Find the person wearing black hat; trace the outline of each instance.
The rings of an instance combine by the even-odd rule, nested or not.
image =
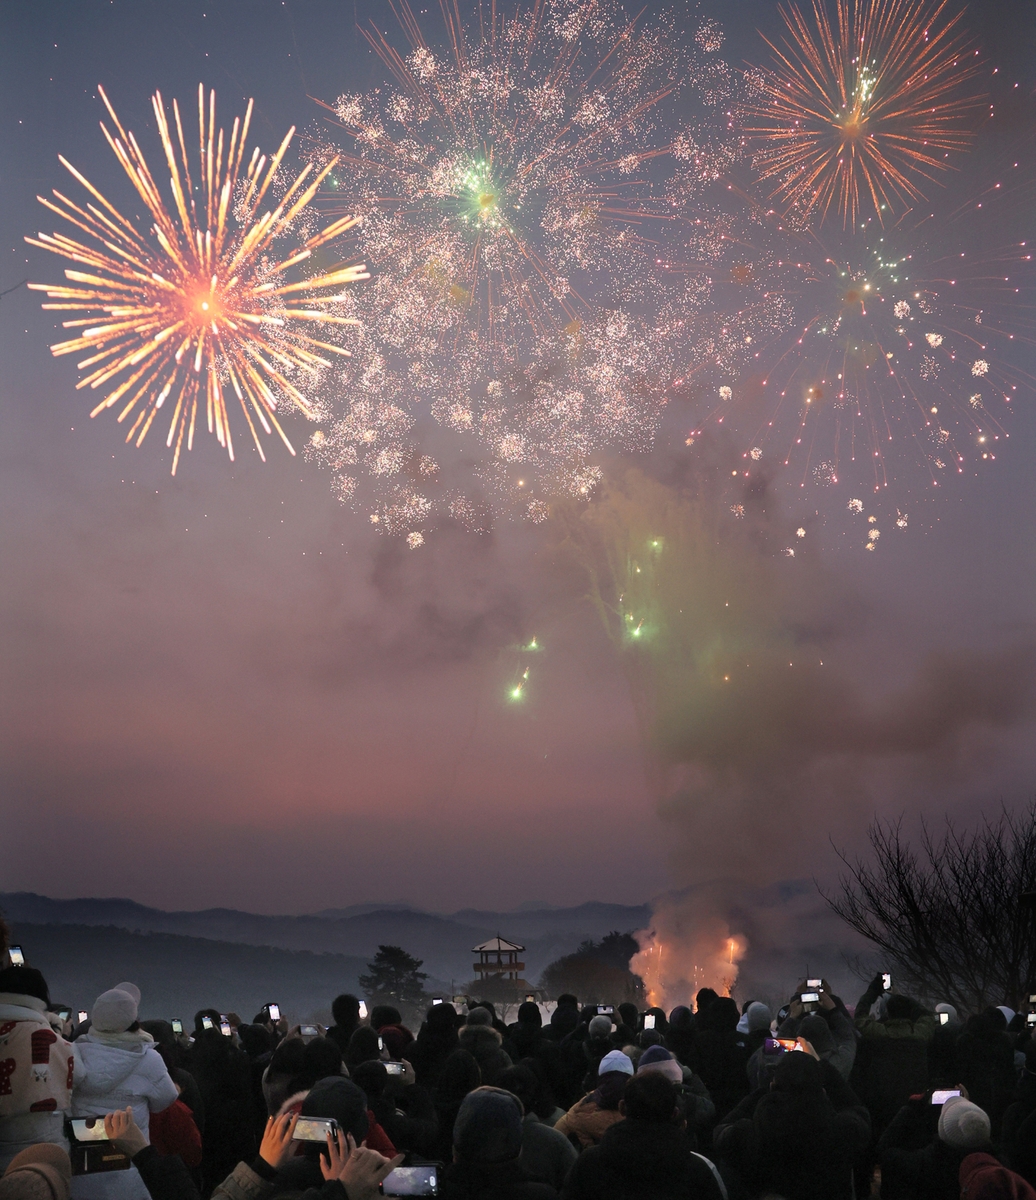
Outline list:
[[[453,1131],[453,1161],[442,1173],[440,1196],[445,1200],[556,1200],[558,1192],[546,1183],[530,1181],[521,1164],[523,1108],[516,1096],[499,1088],[482,1086],[469,1093],[460,1106]]]
[[[47,1015],[50,1004],[47,982],[38,970],[23,966],[12,966],[0,971],[0,1173],[23,1150],[39,1142],[50,1142],[67,1149],[63,1128],[64,1119],[71,1107],[72,1069],[72,1046],[53,1030]]]

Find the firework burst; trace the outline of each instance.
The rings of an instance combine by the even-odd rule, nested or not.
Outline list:
[[[204,403],[207,426],[234,459],[228,401],[239,404],[261,457],[265,459],[258,429],[277,433],[294,454],[276,413],[283,400],[310,417],[314,410],[302,388],[347,350],[327,340],[331,330],[356,320],[342,311],[341,287],[366,276],[361,266],[332,267],[292,282],[290,272],[356,223],[345,216],[316,231],[286,257],[277,255],[274,243],[304,222],[309,206],[334,163],[316,172],[310,164],[285,187],[278,175],[294,129],[289,132],[272,158],[255,149],[245,162],[252,101],[243,120],[235,118],[229,140],[215,122],[215,93],[198,87],[198,176],[192,178],[179,106],[173,100],[171,125],[159,92],[151,99],[169,174],[173,205],[168,208],[134,136],[123,128],[103,89],[98,89],[114,125],[114,134],[102,123],[103,133],[154,223],[142,232],[64,158],[60,160],[93,199],[80,206],[57,191],[40,203],[87,236],[86,243],[58,232],[25,241],[73,261],[78,267],[64,271],[70,285],[29,284],[52,299],[43,309],[87,314],[62,323],[80,333],[51,347],[54,355],[88,353],[77,365],[90,372],[77,383],[103,394],[90,416],[120,404],[119,422],[131,422],[126,440],[140,445],[168,400],[171,411],[166,442],[173,450],[172,470],[175,475],[183,442],[191,449],[199,406]]]
[[[430,497],[436,470],[421,479],[422,439],[441,445],[444,436],[469,440],[472,485],[489,507],[518,505],[532,520],[542,519],[551,495],[589,495],[600,473],[593,456],[603,448],[642,449],[649,445],[680,365],[686,278],[672,269],[686,236],[686,196],[670,187],[674,174],[725,136],[733,73],[716,55],[723,38],[715,23],[705,22],[688,51],[665,14],[642,26],[610,0],[551,0],[505,15],[497,8],[469,29],[454,4],[443,5],[447,34],[441,48],[428,43],[410,7],[399,10],[410,50],[400,53],[380,30],[368,36],[395,83],[365,95],[345,95],[328,107],[347,139],[344,151],[324,133],[314,134],[318,154],[340,155],[348,173],[329,177],[324,195],[362,219],[358,241],[374,277],[364,299],[363,351],[341,372],[342,395],[355,399],[343,416],[332,399],[316,456],[340,472],[339,489],[367,497],[371,480],[381,496],[378,524]],[[486,509],[442,489],[441,502],[483,526]]]
[[[855,225],[864,207],[878,214],[902,210],[922,197],[921,189],[947,168],[950,154],[967,149],[982,101],[975,84],[980,65],[974,43],[960,27],[962,13],[948,14],[949,0],[837,0],[834,24],[824,0],[813,0],[812,20],[794,5],[780,9],[787,30],[780,46],[769,42],[775,65],[753,73],[759,95],[745,129],[756,146],[755,162],[762,179],[773,183],[773,195],[807,219],[823,220],[833,209],[847,226]]]

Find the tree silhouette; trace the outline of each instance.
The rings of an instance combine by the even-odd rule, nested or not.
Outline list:
[[[949,822],[943,840],[937,841],[923,824],[919,848],[913,848],[903,835],[900,823],[875,822],[868,831],[873,861],[851,861],[839,852],[849,872],[840,878],[840,893],[824,898],[849,925],[881,949],[895,969],[900,983],[924,997],[949,1001],[966,1011],[978,1011],[990,1004],[1006,1003],[1017,1010],[1029,993],[1036,993],[1036,914],[1027,895],[1036,891],[1036,800],[1025,813],[1013,814],[1004,809],[999,819],[973,832],[960,831]]]
[[[360,975],[358,981],[361,990],[375,1003],[393,1003],[398,1006],[420,1006],[425,999],[424,982],[428,976],[420,970],[424,960],[417,960],[399,946],[379,945],[377,953],[367,965],[368,974]]]

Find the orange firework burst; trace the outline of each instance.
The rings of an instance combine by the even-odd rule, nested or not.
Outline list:
[[[80,334],[51,347],[55,355],[93,351],[77,365],[92,370],[76,386],[107,390],[90,415],[122,403],[118,421],[132,420],[126,440],[140,445],[167,400],[172,400],[166,446],[175,446],[172,467],[174,475],[184,439],[192,446],[199,403],[204,399],[208,428],[234,458],[227,399],[236,397],[264,462],[257,424],[268,434],[275,428],[291,453],[295,453],[275,414],[282,399],[311,416],[310,403],[295,384],[332,364],[328,354],[346,355],[349,351],[305,333],[357,322],[339,312],[341,286],[367,277],[362,266],[340,266],[292,283],[286,273],[355,224],[355,218],[343,217],[315,233],[286,258],[279,258],[273,244],[299,223],[334,161],[313,176],[310,164],[283,191],[277,175],[295,128],[291,129],[270,159],[256,147],[242,171],[252,106],[234,124],[228,141],[215,124],[215,93],[198,86],[199,169],[197,188],[192,180],[179,108],[173,100],[171,127],[159,92],[151,100],[169,173],[174,208],[167,207],[133,134],[125,132],[103,90],[98,89],[118,134],[100,127],[154,222],[143,234],[64,158],[59,159],[96,202],[78,206],[55,189],[55,202],[39,196],[40,202],[88,236],[87,244],[57,232],[24,240],[88,268],[64,271],[72,286],[29,284],[55,301],[42,308],[89,314],[62,323]]]
[[[814,0],[812,24],[798,7],[779,8],[788,30],[781,48],[768,41],[777,65],[758,74],[761,99],[750,109],[755,125],[747,129],[758,145],[755,161],[763,179],[775,181],[774,192],[806,218],[816,215],[822,221],[834,207],[846,225],[854,224],[863,204],[870,203],[878,215],[922,198],[919,184],[947,168],[950,153],[968,148],[972,125],[983,98],[973,88],[979,67],[975,44],[959,27],[962,13],[947,15],[947,0],[932,4],[910,0],[837,0],[836,29],[822,0]]]

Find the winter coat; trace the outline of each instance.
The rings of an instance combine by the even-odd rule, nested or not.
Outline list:
[[[1012,1100],[1016,1082],[1012,1038],[1005,1032],[988,1028],[975,1033],[966,1027],[957,1040],[956,1051],[958,1078],[953,1081],[965,1084],[970,1099],[989,1115],[994,1137],[998,1136],[1005,1110]]]
[[[479,1065],[483,1084],[492,1085],[499,1074],[514,1064],[502,1048],[502,1035],[489,1025],[463,1025],[458,1032],[459,1048],[466,1050],[473,1055]]]
[[[74,1047],[75,1064],[72,1103],[72,1117],[100,1117],[131,1105],[136,1125],[148,1137],[150,1113],[168,1108],[177,1098],[176,1088],[149,1035],[142,1033],[107,1034],[92,1031],[76,1040]],[[130,1170],[74,1177],[72,1185],[72,1200],[148,1200],[149,1193],[137,1169],[131,1166]]]
[[[258,1148],[255,1141],[256,1117],[253,1109],[251,1065],[246,1054],[216,1030],[199,1033],[191,1048],[187,1066],[197,1082],[204,1106],[205,1122],[202,1165],[203,1191],[210,1190],[230,1173],[239,1161],[251,1161]]]
[[[53,1031],[46,1015],[44,1002],[35,997],[18,993],[0,993],[0,1174],[18,1152],[38,1142],[49,1142],[68,1147],[63,1128],[64,1118],[70,1108],[74,1066],[72,1046]]]
[[[558,1130],[540,1121],[532,1112],[524,1114],[520,1162],[526,1173],[532,1179],[547,1183],[560,1191],[578,1155],[568,1138]]]
[[[924,1093],[929,1087],[928,1064],[928,1046],[935,1029],[935,1020],[929,1013],[915,1021],[903,1018],[882,1022],[866,1016],[857,1019],[856,1024],[861,1036],[857,1048],[856,1059],[848,1082],[870,1112],[877,1131],[884,1130],[911,1095]]]
[[[709,1160],[693,1152],[689,1138],[681,1127],[673,1123],[659,1124],[641,1121],[623,1120],[609,1128],[598,1145],[584,1151],[572,1169],[562,1193],[563,1200],[726,1200],[725,1193]]]
[[[940,1109],[926,1101],[916,1101],[904,1106],[877,1143],[877,1154],[882,1173],[882,1197],[901,1197],[905,1200],[959,1200],[960,1192],[959,1174],[963,1159],[973,1152],[990,1152],[991,1147],[954,1148],[939,1139],[937,1134],[921,1146],[917,1147],[918,1133],[934,1121],[937,1127],[938,1117],[921,1111],[926,1108],[938,1113]]]
[[[870,1143],[870,1118],[829,1063],[824,1086],[836,1092],[833,1100],[828,1093],[804,1097],[788,1092],[761,1090],[746,1098],[714,1132],[713,1147],[718,1160],[732,1170],[752,1194],[771,1191],[789,1200],[849,1200],[853,1193],[852,1170]]]
[[[583,1148],[597,1144],[610,1127],[623,1119],[622,1114],[617,1109],[604,1109],[599,1106],[591,1094],[578,1101],[553,1127],[568,1138],[575,1137]]]
[[[151,1115],[149,1140],[161,1156],[177,1155],[187,1167],[199,1167],[202,1160],[202,1139],[190,1108],[178,1099],[165,1110]]]
[[[842,1009],[836,1008],[829,1010],[820,1009],[813,1015],[822,1018],[828,1026],[834,1044],[833,1048],[825,1049],[814,1047],[822,1060],[830,1062],[846,1081],[850,1078],[857,1051],[857,1036],[852,1022]],[[779,1027],[778,1036],[782,1038],[795,1038],[799,1036],[799,1031],[804,1018],[787,1018]],[[762,1031],[764,1037],[769,1035],[766,1031]]]
[[[558,1200],[558,1192],[548,1184],[528,1180],[518,1159],[510,1161],[492,1164],[459,1162],[449,1163],[440,1174],[439,1196],[444,1200]]]
[[[1002,1127],[1002,1143],[1008,1165],[1011,1169],[1025,1178],[1032,1186],[1036,1188],[1036,1075],[1026,1072],[1018,1089],[1019,1099],[1009,1106],[1005,1112]]]
[[[133,1168],[140,1173],[151,1200],[200,1200],[200,1195],[188,1169],[178,1155],[162,1155],[154,1145],[148,1145],[132,1158]]]

